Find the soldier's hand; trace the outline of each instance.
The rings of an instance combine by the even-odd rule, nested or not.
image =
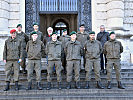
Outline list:
[[[4,63],[6,63],[6,60],[3,60]]]

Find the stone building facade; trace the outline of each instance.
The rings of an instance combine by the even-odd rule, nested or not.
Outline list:
[[[133,49],[131,46],[132,41],[129,39],[133,32],[133,4],[132,0],[71,0],[77,2],[76,8],[75,9],[77,10],[67,11],[43,11],[41,7],[44,3],[45,1],[49,1],[51,0],[0,0],[0,13],[1,11],[0,18],[0,47],[1,45],[0,52],[0,62],[2,59],[4,42],[7,37],[8,35],[9,37],[9,30],[15,28],[18,23],[21,23],[23,26],[23,32],[24,30],[27,34],[28,33],[33,30],[32,29],[32,24],[37,21],[40,25],[40,29],[44,34],[45,35],[46,34],[46,30],[48,26],[52,26],[56,24],[56,18],[62,18],[66,24],[69,29],[69,32],[73,30],[78,31],[79,24],[84,24],[87,26],[85,26],[87,31],[94,30],[97,34],[99,31],[99,27],[100,25],[104,25],[106,26],[106,30],[109,31],[113,30],[123,38],[120,38],[124,46],[124,52],[122,55],[122,62],[125,64],[130,65],[132,62],[132,54]],[[64,2],[68,1],[70,0],[64,0]],[[52,0],[52,1],[56,1],[56,0]],[[57,0],[57,1],[61,1],[59,0]],[[41,2],[44,1],[43,3]],[[47,20],[44,19],[46,18]],[[126,38],[124,37],[127,36]]]

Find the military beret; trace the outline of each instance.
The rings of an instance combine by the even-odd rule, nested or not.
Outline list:
[[[34,23],[33,26],[36,25],[38,25],[38,23]]]
[[[10,30],[10,32],[11,34],[17,31],[14,29]]]
[[[67,29],[64,29],[63,32],[67,31]]]
[[[80,27],[82,26],[86,26],[83,24],[81,24]]]
[[[77,32],[73,31],[69,34],[71,35],[76,34],[76,33]]]
[[[22,26],[23,25],[19,24],[18,23],[17,28],[20,27],[22,28]]]
[[[96,34],[94,33],[96,32],[93,31],[89,32],[89,34]]]
[[[110,31],[109,37],[111,34],[115,34],[115,33],[113,30],[111,33]]]
[[[50,35],[53,36],[51,35],[55,34],[58,35],[56,34],[58,33],[54,32]]]
[[[34,32],[31,33],[31,35],[35,34],[39,34],[38,33],[34,31]]]

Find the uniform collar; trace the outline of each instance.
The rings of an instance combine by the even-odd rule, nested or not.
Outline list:
[[[77,32],[77,34],[81,34],[85,35],[88,34],[84,31],[82,34],[79,30],[79,32]]]
[[[32,40],[32,43],[36,44],[38,40],[38,39],[35,41]]]
[[[73,44],[77,42],[76,40],[74,41],[70,40],[70,43]]]
[[[9,39],[11,42],[14,41],[15,42],[16,41],[16,37],[13,39],[12,38],[11,36]]]
[[[89,40],[89,42],[94,43],[97,41],[95,40]]]
[[[20,32],[22,33],[18,33],[18,32],[17,30],[17,35],[22,35],[23,33],[23,31]]]
[[[113,39],[108,40],[111,42],[115,42],[116,40],[117,39],[111,40]]]
[[[56,41],[51,40],[51,43],[54,44],[59,44],[59,41],[58,40]]]

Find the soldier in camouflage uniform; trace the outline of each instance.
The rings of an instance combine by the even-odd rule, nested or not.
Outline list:
[[[107,78],[108,84],[107,88],[110,89],[111,89],[111,79],[112,77],[111,76],[113,67],[112,69],[113,65],[116,73],[116,78],[118,82],[118,88],[123,89],[124,89],[124,88],[121,83],[121,77],[120,73],[121,67],[120,62],[121,54],[123,51],[123,47],[121,43],[121,42],[116,40],[115,32],[111,32],[110,35],[110,40],[108,41],[104,44],[104,48],[103,53],[106,54],[107,60]]]
[[[36,31],[34,32],[37,32],[38,36],[38,39],[42,41],[43,41],[43,33],[39,31],[39,27],[38,23],[34,23],[33,26],[34,31],[32,32]],[[31,35],[32,31],[30,34],[30,39],[32,39]]]
[[[21,40],[23,48],[23,58],[21,63],[20,64],[21,68],[22,66],[22,71],[25,75],[26,71],[25,69],[26,67],[26,59],[27,55],[26,50],[26,45],[29,40],[29,38],[22,30],[22,26],[23,25],[19,24],[17,26],[17,33],[16,31],[17,35],[17,37],[20,41]]]
[[[57,39],[57,33],[55,32],[53,32],[51,36],[52,36],[52,40],[51,41],[47,43],[46,48],[46,55],[48,56],[48,60],[47,73],[48,73],[47,78],[47,83],[48,81],[47,86],[47,90],[51,89],[51,84],[52,78],[51,80],[52,75],[51,77],[54,68],[53,68],[55,65],[55,68],[57,76],[58,85],[58,89],[61,89],[61,80],[62,82],[61,75],[61,59],[62,53],[63,51],[61,41],[60,43]]]
[[[8,38],[5,42],[4,50],[3,55],[3,59],[6,64],[5,65],[6,82],[6,86],[4,90],[5,91],[9,90],[9,87],[12,75],[13,75],[15,84],[15,90],[18,90],[19,89],[18,85],[19,77],[19,62],[23,61],[22,60],[23,50],[21,41],[17,38],[16,37],[16,30],[14,29],[10,31],[11,35],[12,36]]]
[[[86,74],[86,87],[84,88],[89,88],[89,82],[91,78],[91,76],[92,66],[94,69],[95,76],[97,83],[97,87],[101,89],[103,89],[103,88],[100,81],[101,81],[100,76],[100,55],[102,51],[102,47],[100,42],[96,40],[95,39],[95,32],[93,31],[89,33],[90,40],[89,38],[88,42],[87,40],[84,47],[85,49],[84,48],[85,52],[86,64],[85,68]]]
[[[83,49],[85,48],[83,48],[85,43],[89,38],[89,34],[86,32],[85,31],[85,25],[83,24],[81,24],[79,28],[79,30],[81,31],[77,32],[77,41],[79,41],[80,42]],[[83,52],[83,55],[81,59],[81,63],[82,61],[81,65],[81,69],[84,69],[86,60],[85,58],[85,54]]]
[[[67,30],[65,29],[64,28],[62,36],[60,36],[59,41],[63,42],[62,43],[62,44],[63,50],[65,46],[68,41],[70,41],[70,36],[67,35]],[[63,53],[62,58],[62,65],[64,68],[64,73],[66,73],[66,57],[65,53]]]
[[[76,33],[77,32],[73,31],[69,34],[71,35],[71,40],[67,42],[66,47],[65,45],[65,49],[67,64],[67,85],[68,83],[67,89],[70,89],[71,88],[71,84],[73,72],[74,69],[75,75],[75,79],[76,83],[75,87],[78,89],[80,89],[80,63],[81,57],[83,53],[82,47],[79,41],[76,40]]]
[[[41,81],[41,62],[42,54],[44,54],[44,45],[42,41],[38,39],[38,33],[36,32],[32,32],[31,34],[32,40],[30,40],[27,44],[26,49],[28,56],[28,64],[27,68],[28,74],[27,78],[28,80],[28,88],[26,89],[30,90],[31,88],[32,82],[33,72],[35,69],[36,74],[37,88],[40,90],[42,90],[42,88],[40,84],[42,83],[40,83]]]

